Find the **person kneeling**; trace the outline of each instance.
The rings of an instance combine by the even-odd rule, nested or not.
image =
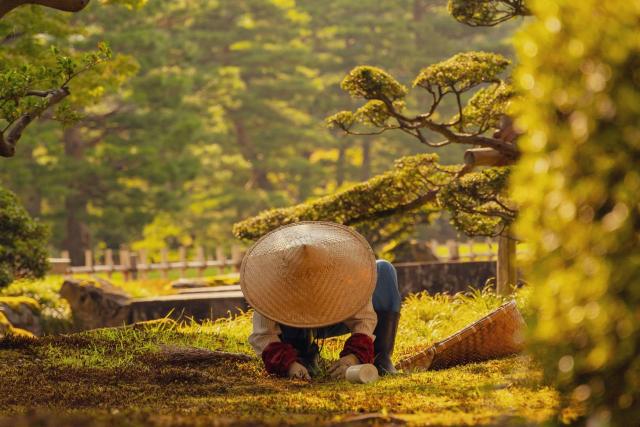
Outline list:
[[[253,328],[249,341],[257,355],[262,358],[267,372],[284,377],[308,379],[318,371],[319,350],[315,340],[349,334],[339,359],[330,366],[329,373],[334,378],[344,378],[347,368],[356,364],[374,363],[381,375],[397,373],[391,361],[400,313],[400,299],[395,268],[386,260],[376,260],[372,249],[362,236],[346,226],[327,222],[302,222],[281,227],[265,235],[248,250],[241,265],[240,282],[244,296],[254,309]]]

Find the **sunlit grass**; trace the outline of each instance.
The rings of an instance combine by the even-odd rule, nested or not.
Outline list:
[[[185,346],[252,354],[247,338],[251,331],[251,311],[236,316],[203,323],[158,321],[143,327],[106,328],[63,337],[50,337],[26,348],[0,351],[0,388],[11,385],[12,395],[0,395],[0,415],[18,414],[36,408],[105,417],[114,425],[128,425],[135,419],[146,425],[180,425],[186,427],[213,424],[220,416],[248,422],[287,423],[341,422],[360,413],[382,413],[418,425],[480,425],[500,423],[539,423],[552,416],[559,401],[555,390],[540,385],[541,373],[527,355],[458,367],[441,371],[407,374],[384,378],[373,384],[357,385],[331,379],[325,374],[308,383],[279,379],[267,375],[257,357],[250,362],[195,365],[158,365],[153,358],[165,345],[176,347]],[[454,296],[421,294],[408,298],[403,306],[394,359],[398,358],[438,341],[481,317],[502,303],[503,299],[488,291],[476,291]],[[323,366],[338,357],[344,337],[323,342]],[[521,309],[526,313],[528,288],[517,291],[515,296]],[[46,400],[46,395],[57,396]]]

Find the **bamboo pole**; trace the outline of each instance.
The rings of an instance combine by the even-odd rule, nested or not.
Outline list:
[[[516,254],[516,241],[509,235],[508,228],[499,236],[497,269],[497,276],[496,280],[497,284],[497,293],[504,296],[511,294],[512,288],[516,283],[516,270],[515,266]]]

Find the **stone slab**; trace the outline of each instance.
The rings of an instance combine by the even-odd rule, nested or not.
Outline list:
[[[197,321],[211,320],[226,317],[230,314],[236,314],[249,308],[241,291],[228,291],[224,292],[215,292],[171,295],[149,298],[133,299],[130,304],[130,323],[167,317],[178,319],[193,319]]]
[[[230,285],[226,286],[208,286],[197,288],[180,289],[177,294],[185,294],[202,293],[219,292],[236,291],[240,291],[241,289],[240,285]]]

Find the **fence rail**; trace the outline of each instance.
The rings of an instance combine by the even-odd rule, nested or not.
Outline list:
[[[84,265],[72,267],[68,252],[64,250],[60,257],[49,259],[52,273],[61,274],[79,274],[106,273],[109,277],[114,273],[118,272],[123,274],[125,280],[141,278],[146,280],[149,272],[159,271],[164,278],[168,277],[170,271],[180,271],[183,276],[187,270],[195,270],[200,278],[208,268],[221,268],[230,267],[238,269],[245,252],[240,246],[232,246],[230,254],[226,254],[223,248],[218,248],[215,252],[215,258],[207,257],[203,247],[197,247],[193,259],[187,259],[187,248],[181,246],[178,251],[178,260],[169,260],[169,253],[168,249],[161,250],[159,260],[150,259],[146,250],[132,251],[125,249],[115,251],[110,249],[104,250],[100,256],[90,250],[85,250]]]
[[[203,276],[206,269],[211,268],[231,268],[238,270],[244,254],[244,249],[239,246],[232,246],[229,253],[219,246],[214,252],[216,257],[208,256],[203,247],[196,247],[192,259],[188,259],[188,250],[184,247],[180,247],[177,252],[177,259],[169,260],[169,249],[161,250],[159,259],[151,259],[146,250],[133,251],[126,249],[116,251],[109,249],[97,252],[85,250],[84,265],[80,266],[71,266],[69,255],[67,251],[63,251],[60,257],[50,258],[51,271],[56,274],[79,274],[106,273],[110,278],[113,273],[122,273],[125,280],[141,278],[146,280],[148,273],[156,271],[160,272],[163,278],[167,278],[170,271],[179,271],[183,277],[187,270],[195,270],[198,277]],[[488,239],[484,241],[471,240],[464,242],[450,240],[443,242],[432,240],[425,243],[441,262],[485,260],[492,261],[498,260],[499,248],[498,242]]]

